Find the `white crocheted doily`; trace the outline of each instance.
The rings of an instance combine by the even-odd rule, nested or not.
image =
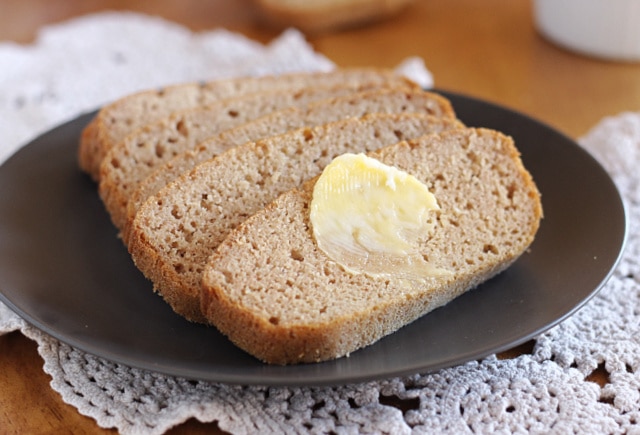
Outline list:
[[[607,285],[578,313],[535,340],[531,353],[507,360],[491,357],[433,373],[333,388],[260,388],[191,381],[133,369],[80,352],[34,329],[0,303],[0,334],[18,330],[36,341],[53,389],[83,414],[94,418],[100,426],[117,428],[122,434],[159,434],[192,417],[204,422],[217,421],[220,428],[233,433],[472,433],[640,433],[640,249],[638,225],[640,218],[640,177],[635,167],[640,160],[640,113],[626,113],[604,120],[579,141],[611,172],[627,203],[631,232],[623,258]],[[197,34],[163,20],[132,14],[98,14],[45,29],[34,45],[0,44],[0,162],[33,137],[62,122],[127,93],[152,86],[226,76],[291,70],[332,69],[333,62],[313,52],[300,34],[290,30],[266,47],[224,30]],[[431,77],[419,59],[410,59],[401,67],[425,86],[431,86]],[[603,388],[588,379],[595,370],[609,375]],[[158,39],[163,41],[162,53],[155,50]]]

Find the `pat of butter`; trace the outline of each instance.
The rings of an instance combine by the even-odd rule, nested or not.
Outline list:
[[[414,177],[405,172],[362,154],[345,154],[333,160],[324,170],[315,184],[311,205],[310,216],[314,237],[320,249],[332,259],[353,273],[364,273],[370,276],[394,276],[421,280],[429,277],[449,275],[449,272],[435,267],[424,259],[417,250],[418,241],[434,227],[429,214],[439,209],[436,199],[426,186]]]

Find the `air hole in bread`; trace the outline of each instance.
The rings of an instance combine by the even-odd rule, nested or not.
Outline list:
[[[185,122],[183,121],[185,120],[180,120],[176,123],[175,130],[178,132],[183,136],[188,136],[189,132],[189,131]]]
[[[204,195],[200,202],[200,207],[204,210],[208,211],[208,212],[212,211],[213,208],[212,205]]]
[[[239,116],[239,112],[235,110],[230,110],[226,113],[232,118],[237,118]]]
[[[304,261],[304,257],[301,252],[295,249],[292,249],[290,254],[291,258],[297,261]]]
[[[485,244],[483,248],[483,252],[486,253],[496,254],[496,256],[499,252],[498,248],[495,245],[491,244]]]
[[[516,192],[517,188],[515,184],[510,184],[508,188],[508,191],[507,196],[509,200],[513,200],[515,192]]]
[[[278,325],[280,320],[278,317],[273,316],[269,318],[269,322],[274,325]]]
[[[178,208],[179,207],[174,206],[172,209],[171,214],[174,218],[178,220],[182,218],[182,214]]]
[[[477,153],[473,151],[471,151],[467,153],[467,158],[468,156],[469,160],[477,164],[481,162],[481,160]]]
[[[394,130],[393,132],[397,139],[399,140],[403,140],[404,136],[403,132],[399,130]]]
[[[155,148],[155,155],[159,158],[161,159],[163,156],[166,150],[164,146],[163,145],[158,143]]]
[[[314,135],[311,129],[306,129],[303,131],[304,139],[306,142],[311,141],[314,137]]]
[[[116,158],[112,158],[110,162],[112,167],[115,168],[119,168],[120,166],[120,161]]]

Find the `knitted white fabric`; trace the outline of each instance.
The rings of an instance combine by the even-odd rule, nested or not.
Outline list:
[[[80,352],[38,331],[0,304],[0,334],[18,330],[36,341],[53,388],[69,403],[104,427],[112,427],[124,434],[159,434],[192,417],[204,422],[217,421],[220,428],[233,433],[487,433],[640,433],[640,194],[637,164],[640,160],[640,113],[626,113],[604,120],[580,140],[611,172],[627,203],[631,232],[623,258],[609,282],[584,308],[552,330],[536,338],[529,353],[507,361],[492,357],[429,374],[330,388],[291,388],[243,387],[174,378],[123,366]],[[288,70],[331,69],[334,64],[311,50],[299,33],[291,30],[266,47],[225,31],[194,34],[183,28],[159,19],[129,14],[100,14],[64,23],[45,30],[34,45],[0,44],[0,162],[30,139],[57,124],[129,92],[162,84],[226,76]],[[411,59],[401,66],[428,87],[432,79],[419,59]],[[588,379],[595,370],[606,373],[608,382],[602,387]],[[162,54],[154,50],[158,40],[164,41]]]

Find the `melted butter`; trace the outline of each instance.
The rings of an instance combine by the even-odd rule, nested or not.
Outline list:
[[[396,276],[413,280],[422,280],[426,278],[449,275],[449,272],[435,267],[424,259],[417,250],[418,241],[434,228],[429,218],[430,213],[439,209],[436,199],[426,186],[414,177],[394,167],[388,166],[363,154],[345,154],[336,158],[324,170],[314,187],[310,216],[314,237],[320,249],[332,259],[353,273],[364,273],[371,276]]]

